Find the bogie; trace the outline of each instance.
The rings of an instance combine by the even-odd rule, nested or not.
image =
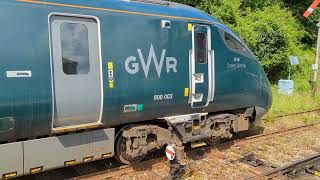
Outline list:
[[[195,114],[167,117],[163,118],[168,124],[170,128],[164,128],[157,125],[132,125],[122,129],[118,134],[115,146],[116,150],[115,155],[119,161],[125,164],[133,164],[142,160],[151,151],[160,149],[166,145],[172,145],[178,149],[182,150],[185,144],[191,142],[192,147],[197,147],[207,145],[203,141],[207,142],[210,146],[218,143],[223,139],[227,140],[233,137],[233,133],[241,132],[249,130],[249,120],[253,114],[223,114],[209,115],[206,113],[201,113],[199,114]],[[178,154],[179,158],[183,158],[184,153]]]

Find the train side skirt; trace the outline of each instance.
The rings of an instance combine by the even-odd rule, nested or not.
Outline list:
[[[114,145],[115,129],[102,129],[104,130],[99,130],[74,134],[58,136],[13,143],[0,145],[0,151],[1,155],[0,158],[0,178],[8,178],[40,172],[61,167],[73,165],[87,162],[112,157],[114,154]]]

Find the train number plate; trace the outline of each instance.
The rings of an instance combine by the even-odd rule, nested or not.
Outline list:
[[[173,99],[173,94],[161,94],[159,95],[154,95],[154,101],[171,100]]]

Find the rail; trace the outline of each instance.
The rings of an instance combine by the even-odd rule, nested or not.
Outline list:
[[[310,167],[311,168],[320,163],[320,153],[313,155],[301,160],[299,160],[289,164],[282,167],[276,168],[274,169],[261,174],[261,175],[254,176],[249,178],[247,178],[247,180],[256,179],[260,179],[265,178],[269,179],[274,178],[280,175],[283,175],[281,176],[291,173],[297,173],[298,168],[301,171],[310,171]]]

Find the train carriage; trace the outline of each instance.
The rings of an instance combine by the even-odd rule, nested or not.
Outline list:
[[[18,176],[114,156],[120,161],[128,164],[142,159],[149,151],[158,149],[167,144],[172,144],[178,151],[183,149],[184,144],[191,142],[193,147],[213,143],[222,138],[231,138],[233,134],[248,130],[259,123],[260,118],[267,112],[271,104],[271,95],[269,82],[258,61],[248,47],[229,29],[211,16],[191,7],[171,2],[155,0],[90,0],[1,0],[0,5],[0,63],[0,174],[4,178]]]

